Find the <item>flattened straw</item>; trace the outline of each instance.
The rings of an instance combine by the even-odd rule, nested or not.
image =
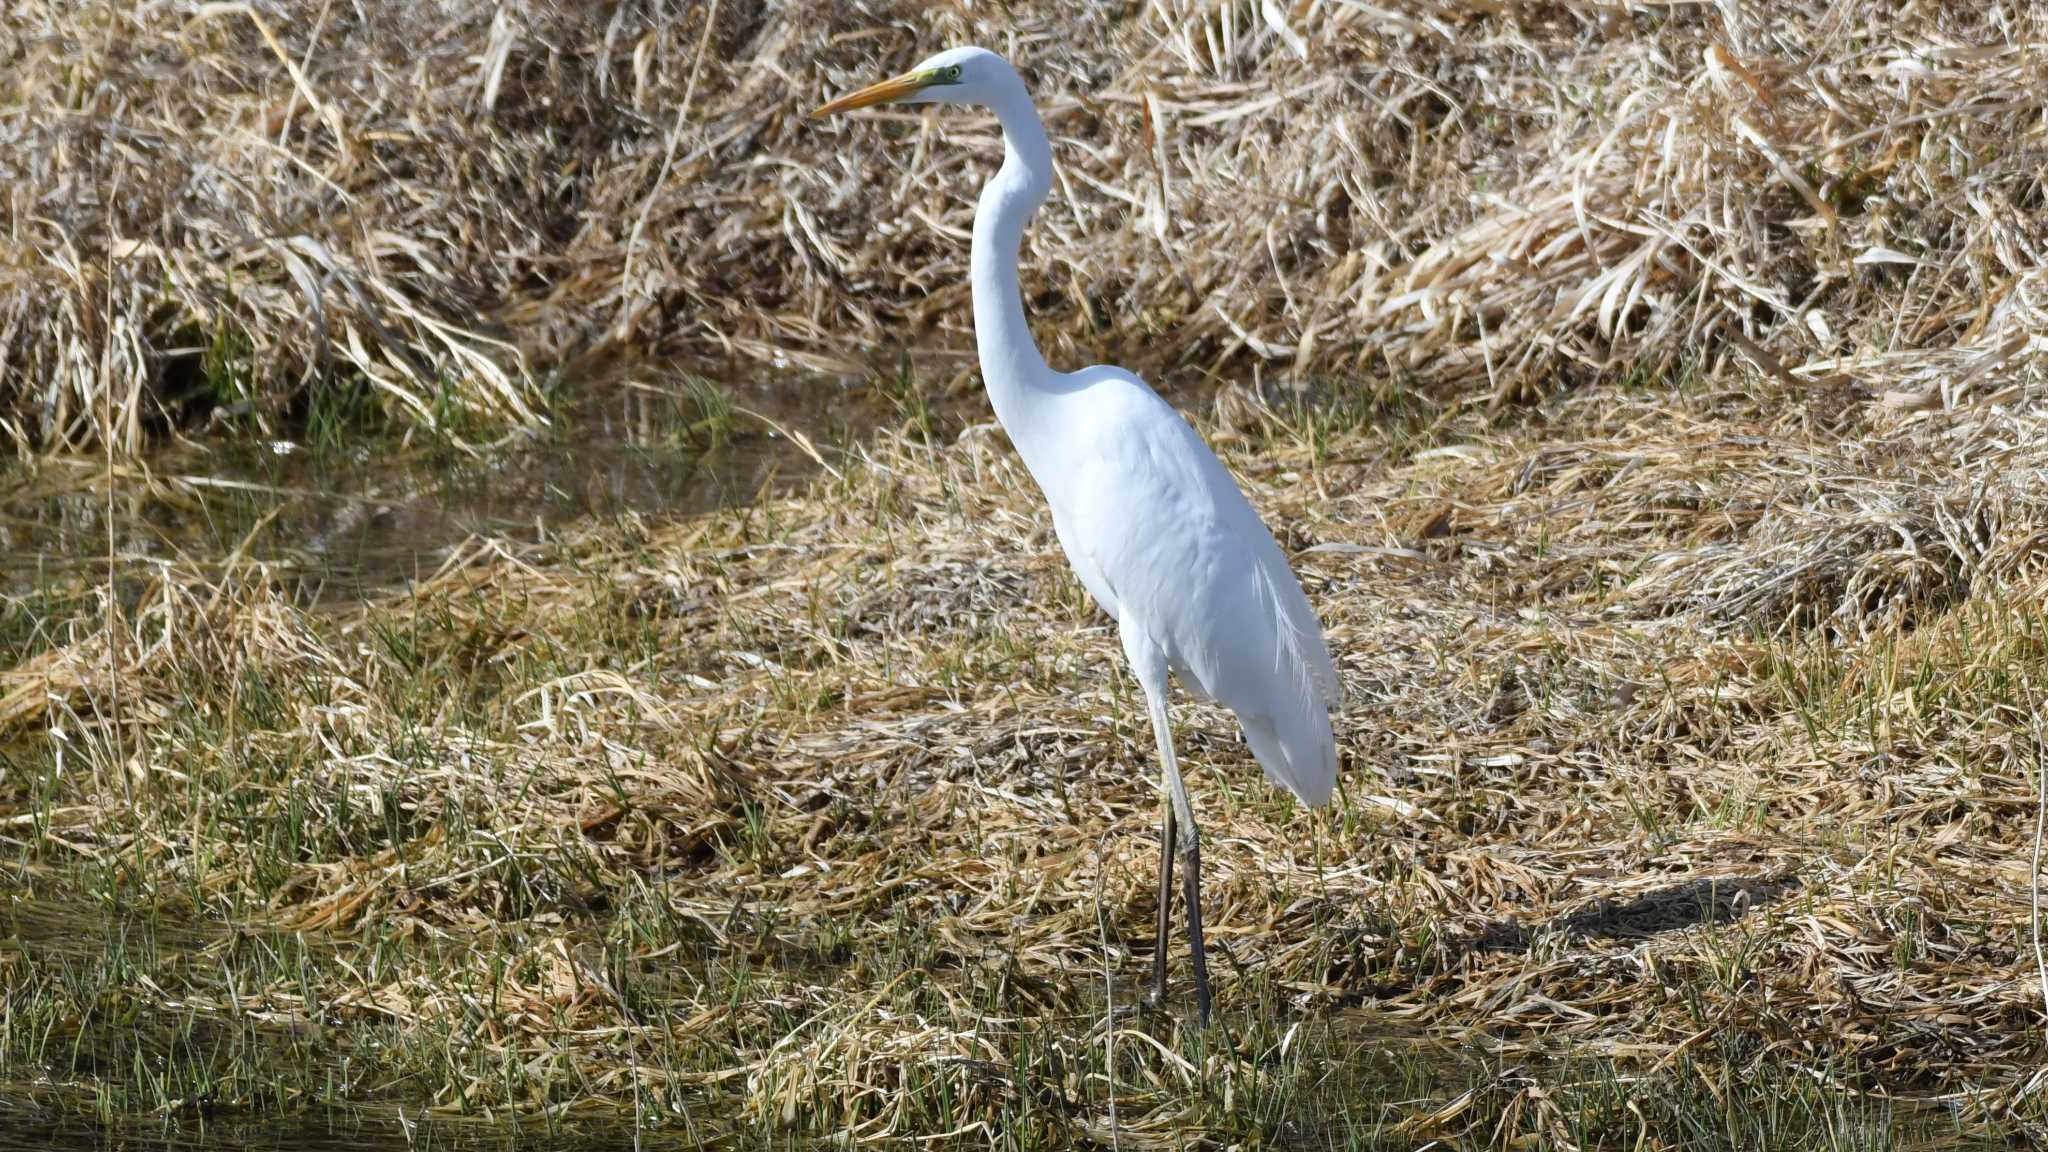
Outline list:
[[[1999,101],[1966,100],[1923,113],[1901,117],[1844,138],[1811,153],[1808,162],[1816,162],[1897,129],[1923,123],[1927,123],[1957,115],[1983,114],[2028,111],[2041,106],[2042,96],[2030,95],[2016,99]]]
[[[196,12],[192,21],[201,22],[218,16],[238,14],[245,16],[254,24],[263,40],[287,71],[294,84],[294,88],[335,137],[336,149],[345,163],[351,163],[353,158],[344,123],[338,110],[320,98],[303,71],[277,38],[270,26],[251,4],[241,2],[204,4]]]

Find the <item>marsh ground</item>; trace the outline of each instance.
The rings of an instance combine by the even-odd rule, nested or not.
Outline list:
[[[0,1104],[13,1128],[147,1144],[364,1130],[429,1142],[897,1143],[1694,1148],[2015,1144],[2043,1138],[2042,979],[2026,913],[2041,775],[2048,293],[2047,15],[2033,4],[1316,2],[656,3],[10,2],[0,15],[0,500]],[[1030,484],[974,394],[960,241],[995,139],[985,118],[884,113],[824,127],[801,115],[822,96],[965,40],[1002,46],[1033,79],[1063,176],[1024,250],[1026,300],[1055,363],[1115,356],[1169,385],[1275,525],[1342,655],[1344,794],[1331,812],[1307,814],[1258,783],[1226,716],[1187,709],[1222,1008],[1214,1031],[1128,1011],[1148,962],[1155,805],[1145,728],[1108,629],[1067,574]],[[652,374],[605,393],[592,378],[678,354],[775,387],[797,369],[845,370],[868,415],[761,435],[762,393]],[[619,419],[555,439],[600,394]]]
[[[317,609],[261,565],[159,564],[107,633],[104,606],[15,627],[4,686],[7,1000],[0,1063],[21,1113],[150,1118],[175,1129],[340,1115],[519,1125],[529,1140],[637,1123],[648,1137],[774,1144],[820,1134],[1031,1146],[1076,1140],[1325,1146],[1675,1147],[1993,1145],[2039,1132],[2042,1028],[2027,910],[2039,743],[2032,700],[2048,654],[2037,585],[2039,417],[2025,404],[1957,416],[1828,409],[1762,381],[1586,390],[1506,420],[1337,394],[1275,405],[1228,389],[1197,413],[1297,559],[1346,678],[1343,797],[1311,814],[1264,786],[1224,715],[1185,707],[1219,976],[1218,1027],[1132,1011],[1148,966],[1157,809],[1146,728],[1111,632],[1066,572],[1029,484],[998,432],[903,381],[868,398],[883,425],[791,491],[700,514],[584,516],[539,538],[478,539],[415,587]]]

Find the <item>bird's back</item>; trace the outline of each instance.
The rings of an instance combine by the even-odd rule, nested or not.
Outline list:
[[[1026,456],[1050,503],[1063,547],[1086,587],[1124,627],[1144,627],[1189,690],[1231,707],[1266,774],[1313,806],[1327,801],[1338,767],[1328,713],[1340,700],[1339,683],[1317,619],[1276,542],[1220,461],[1180,415],[1141,381],[1120,369],[1098,368],[1075,374],[1076,387],[1062,398],[1061,426],[1071,434]]]

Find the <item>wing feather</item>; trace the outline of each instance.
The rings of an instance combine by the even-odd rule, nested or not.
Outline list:
[[[1282,551],[1223,465],[1173,408],[1126,372],[1096,369],[1103,375],[1076,402],[1086,407],[1069,424],[1089,430],[1074,446],[1073,469],[1041,479],[1075,568],[1098,576],[1129,626],[1143,626],[1189,688],[1232,709],[1266,775],[1315,806],[1328,800],[1338,765],[1328,713],[1341,702],[1341,686],[1317,619]]]

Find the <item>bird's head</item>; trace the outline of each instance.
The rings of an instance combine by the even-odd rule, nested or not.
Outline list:
[[[814,117],[887,103],[939,103],[992,105],[1008,86],[1022,86],[1013,68],[999,55],[978,47],[958,47],[933,55],[906,73],[838,97],[811,112]]]

